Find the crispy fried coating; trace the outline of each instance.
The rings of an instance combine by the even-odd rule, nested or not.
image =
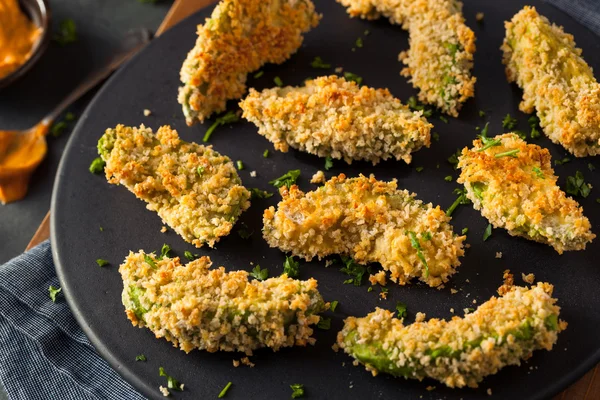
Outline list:
[[[412,153],[424,146],[429,147],[431,125],[422,115],[422,111],[412,112],[386,89],[377,89],[359,86],[355,83],[333,75],[306,81],[305,87],[291,87],[266,89],[261,92],[250,89],[250,94],[239,103],[243,111],[243,117],[257,125],[261,134],[274,144],[275,149],[287,152],[288,146],[322,157],[342,158],[349,163],[355,160],[366,160],[376,164],[381,160],[392,158],[410,163]]]
[[[474,96],[474,85],[477,79],[471,75],[475,50],[475,36],[472,30],[466,26],[462,12],[462,2],[454,0],[335,0],[348,8],[348,13],[353,17],[359,17],[367,19],[376,19],[382,16],[389,18],[392,23],[402,25],[402,28],[409,31],[409,50],[401,52],[399,58],[406,66],[401,72],[402,76],[411,77],[410,81],[414,87],[419,89],[419,100],[436,106],[449,115],[456,117],[463,103],[469,98]]]
[[[519,107],[524,113],[531,113],[535,110],[545,134],[555,143],[560,144],[568,151],[578,157],[600,154],[600,85],[594,77],[593,72],[581,56],[582,50],[576,47],[573,36],[564,32],[562,28],[550,23],[546,17],[539,15],[534,7],[526,6],[505,24],[506,36],[501,48],[504,53],[503,62],[506,66],[506,74],[509,82],[516,82],[523,90],[523,99]]]
[[[313,3],[309,0],[222,0],[204,24],[198,26],[198,36],[195,47],[189,52],[180,72],[181,81],[184,85],[179,89],[178,102],[182,105],[187,124],[192,125],[197,122],[202,122],[213,113],[225,110],[227,100],[240,98],[246,90],[245,84],[248,73],[256,70],[266,63],[284,63],[300,46],[303,39],[301,35],[317,25],[320,17],[315,11]]]
[[[331,179],[318,189],[305,194],[294,185],[288,190],[284,188],[280,189],[283,199],[277,206],[265,210],[263,216],[263,235],[270,246],[309,260],[316,256],[320,258],[333,254],[348,255],[361,264],[378,262],[390,273],[392,281],[404,285],[414,277],[435,288],[447,281],[460,263],[458,258],[464,254],[463,243],[466,237],[454,235],[449,219],[439,206],[434,208],[431,204],[425,204],[406,190],[398,190],[396,180],[389,182],[378,181],[372,176],[368,178],[362,175],[348,180],[343,174]]]
[[[128,318],[134,326],[147,327],[159,338],[163,337],[187,353],[195,348],[211,352],[220,351],[242,351],[251,356],[253,350],[267,346],[275,351],[282,347],[301,346],[314,343],[312,325],[318,323],[320,317],[316,315],[328,308],[317,289],[317,281],[313,279],[302,281],[289,278],[285,275],[263,281],[249,280],[247,271],[225,272],[224,267],[210,270],[211,260],[206,256],[182,266],[179,258],[158,257],[140,251],[136,253],[131,252],[119,269],[124,283],[122,299]]]
[[[405,325],[401,319],[393,318],[393,313],[379,308],[362,318],[348,317],[343,328],[339,333],[337,341],[340,348],[364,365],[373,375],[382,372],[409,379],[433,378],[452,388],[465,386],[476,387],[486,376],[494,374],[507,365],[520,365],[521,360],[529,358],[534,350],[545,349],[549,351],[557,341],[558,333],[567,328],[567,323],[558,320],[560,309],[552,297],[553,285],[541,282],[531,288],[515,286],[500,298],[492,297],[475,311],[462,318],[455,316],[449,321],[436,319]]]
[[[183,141],[179,137],[176,131],[167,126],[160,127],[156,134],[142,124],[139,128],[120,125],[113,129],[108,129],[98,142],[98,152],[106,163],[105,172],[108,183],[123,185],[140,199],[146,202],[148,209],[157,212],[161,219],[187,241],[199,248],[206,243],[211,247],[223,236],[228,235],[240,214],[250,207],[250,192],[243,186],[235,168],[230,159],[213,150],[211,146],[204,146]]]
[[[548,150],[533,144],[528,144],[515,134],[510,133],[497,136],[491,140],[498,144],[483,150],[484,146],[481,140],[474,140],[472,149],[464,148],[459,159],[460,176],[457,181],[465,186],[468,198],[472,201],[475,209],[480,210],[482,214],[493,226],[506,229],[510,235],[522,237],[552,246],[559,253],[570,250],[581,250],[595,238],[589,221],[583,214],[583,210],[576,201],[566,195],[556,184],[557,179],[551,166],[551,157]],[[514,154],[504,156],[508,151]]]

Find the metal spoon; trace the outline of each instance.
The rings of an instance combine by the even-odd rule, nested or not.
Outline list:
[[[43,159],[47,151],[46,135],[51,125],[66,108],[106,78],[115,70],[148,43],[152,37],[148,30],[139,30],[126,35],[124,46],[125,50],[115,56],[109,64],[89,76],[47,115],[36,125],[26,130],[0,130],[0,202],[4,204],[21,199],[25,196],[29,180],[33,172]]]

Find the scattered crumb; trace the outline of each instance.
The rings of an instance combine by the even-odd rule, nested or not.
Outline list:
[[[380,298],[386,300],[387,298],[387,292],[383,291],[379,293]]]
[[[454,313],[454,308],[450,308],[450,312],[453,313]]]
[[[252,368],[253,367],[256,365],[250,361],[248,357],[245,357],[241,359],[241,363],[248,366]]]
[[[500,259],[501,259],[503,255],[502,252],[496,252],[495,257],[495,258]]]
[[[310,182],[314,184],[324,184],[326,180],[324,172],[321,170],[319,170],[313,175]]]
[[[567,351],[567,348],[565,346],[564,351]]]
[[[501,296],[502,296],[508,292],[509,292],[512,287],[514,283],[514,278],[509,269],[508,269],[504,271],[503,276],[504,281],[503,285],[498,288],[497,293]]]
[[[161,385],[159,388],[159,390],[162,394],[164,397],[168,397],[170,394],[170,393],[167,388],[166,388]]]
[[[153,113],[148,109],[144,109],[143,112],[144,116],[149,116]]]
[[[334,263],[334,261],[332,260],[326,260],[325,265],[325,267],[328,267]]]
[[[451,294],[455,294],[458,293],[458,290],[457,290],[453,288],[450,289]]]
[[[471,313],[471,309],[467,308],[464,308],[463,311],[466,316],[468,314]]]
[[[166,233],[167,231],[168,230],[166,226],[162,226],[161,230],[159,231],[162,233]]]
[[[354,365],[352,366],[359,366],[359,364],[358,360],[354,360],[352,364]]]
[[[342,362],[342,367],[345,367],[345,362]]]
[[[434,386],[430,386],[426,387],[427,392],[428,391],[432,391],[436,389],[436,387]]]
[[[471,247],[470,243],[467,243],[465,246],[465,248],[469,249]]]
[[[474,304],[478,303],[477,302],[475,299],[471,302]]]
[[[490,397],[492,394],[492,389],[490,388],[487,389],[487,393]]]
[[[421,312],[417,312],[416,315],[415,322],[423,322],[426,318],[426,314]]]
[[[522,280],[527,283],[529,284],[533,284],[535,279],[535,275],[532,273],[530,273],[526,275],[523,272],[522,275]]]
[[[339,73],[343,72],[343,67],[336,67],[334,71],[337,73]]]
[[[470,280],[468,279],[465,280],[466,283],[470,283]]]
[[[480,12],[476,13],[476,21],[479,22],[483,21],[484,17],[484,13],[483,12]]]
[[[237,368],[240,364],[240,361],[234,359],[233,362],[233,366]]]
[[[257,172],[255,171],[251,171],[250,174],[251,177],[255,177],[257,176]]]
[[[181,391],[185,390],[184,389],[185,384],[182,383],[180,386]]]
[[[378,284],[382,286],[386,286],[386,276],[385,272],[382,270],[374,274],[369,275],[369,280],[372,286],[373,285]]]
[[[339,351],[339,347],[337,343],[334,343],[331,348],[332,348],[333,351],[337,353]]]

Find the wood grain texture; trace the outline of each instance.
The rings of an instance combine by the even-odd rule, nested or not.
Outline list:
[[[589,400],[600,399],[600,365],[598,365],[587,373],[578,381],[561,393],[555,396],[553,400]],[[173,5],[165,18],[156,33],[157,36],[198,10],[215,2],[214,0],[177,0]],[[49,238],[50,214],[48,213],[32,238],[26,250],[28,250],[45,240]]]

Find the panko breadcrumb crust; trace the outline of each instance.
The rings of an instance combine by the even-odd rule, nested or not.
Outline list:
[[[539,15],[534,7],[526,6],[514,16],[510,22],[505,22],[506,36],[501,48],[504,53],[503,62],[506,66],[506,74],[509,82],[516,82],[519,87],[523,89],[523,100],[518,108],[525,113],[531,113],[535,110],[545,134],[555,143],[562,145],[566,150],[578,157],[600,154],[600,85],[594,77],[593,72],[581,56],[582,50],[576,47],[573,36],[564,32],[562,27],[550,23],[546,17]]]
[[[148,209],[157,212],[163,221],[180,235],[183,239],[197,247],[207,244],[211,247],[223,236],[228,235],[240,214],[250,207],[250,193],[242,184],[235,167],[229,158],[213,150],[211,146],[205,146],[186,142],[180,139],[176,131],[167,126],[161,126],[155,134],[143,125],[138,128],[119,125],[113,129],[108,129],[98,142],[98,149],[102,159],[106,162],[105,175],[109,183],[123,185],[140,199],[146,202]]]
[[[401,72],[402,76],[409,77],[413,86],[419,89],[419,100],[436,106],[449,115],[456,117],[462,105],[468,98],[473,97],[476,78],[471,75],[475,50],[475,36],[472,30],[466,26],[462,12],[462,2],[454,0],[335,0],[347,8],[348,13],[353,17],[357,16],[366,19],[376,19],[382,16],[389,18],[392,23],[402,25],[402,28],[409,31],[409,50],[400,53],[399,58],[406,66]]]
[[[425,204],[406,190],[398,190],[396,180],[389,182],[378,181],[372,176],[368,178],[362,175],[356,178],[347,179],[343,173],[326,182],[323,186],[312,192],[304,193],[294,184],[289,190],[283,186],[280,190],[283,199],[277,206],[266,209],[263,215],[263,236],[270,246],[309,260],[335,254],[348,255],[361,264],[379,262],[391,275],[391,280],[403,285],[415,277],[433,287],[439,286],[448,280],[460,263],[459,258],[464,254],[463,243],[466,237],[454,234],[449,218],[439,206],[434,208],[431,204]],[[411,234],[417,242],[428,265],[428,271],[411,242]]]
[[[225,110],[227,100],[240,98],[246,90],[247,74],[256,70],[266,63],[284,63],[300,46],[303,39],[301,35],[317,25],[320,17],[315,11],[313,3],[309,0],[222,0],[204,24],[198,26],[198,37],[194,48],[189,52],[180,72],[181,81],[184,85],[179,89],[178,102],[182,105],[187,124],[192,125],[197,122],[202,122],[213,113]]]
[[[521,361],[529,358],[533,351],[541,349],[551,350],[557,339],[558,333],[567,328],[567,323],[558,319],[560,308],[555,304],[557,300],[552,297],[553,285],[541,282],[531,288],[514,286],[500,297],[493,297],[473,312],[461,318],[455,315],[450,321],[436,319],[404,325],[402,319],[393,318],[394,313],[380,308],[362,318],[350,317],[346,319],[344,327],[338,334],[337,342],[340,348],[360,362],[374,375],[382,372],[413,379],[433,378],[452,388],[477,387],[484,377],[497,373],[502,368],[509,365],[520,365]]]
[[[317,314],[327,309],[330,304],[324,302],[317,289],[317,281],[311,278],[305,281],[295,280],[283,275],[263,281],[250,280],[246,271],[225,272],[224,267],[210,270],[211,260],[206,256],[182,266],[179,258],[158,257],[153,254],[147,254],[140,250],[136,253],[131,252],[119,268],[124,287],[122,297],[127,317],[135,327],[148,327],[158,339],[163,337],[187,353],[194,349],[206,350],[210,352],[223,351],[241,351],[249,355],[258,348],[268,347],[276,351],[282,347],[314,345],[312,325],[317,324],[320,318]]]
[[[551,157],[548,150],[533,144],[528,144],[513,133],[496,136],[493,140],[500,140],[500,144],[482,151],[483,143],[478,139],[473,142],[473,149],[464,148],[458,162],[461,173],[457,181],[465,186],[467,196],[473,203],[474,208],[482,213],[494,227],[506,229],[510,235],[522,237],[552,246],[561,255],[564,251],[585,249],[586,245],[595,238],[589,220],[583,214],[583,210],[576,201],[566,195],[557,185],[557,179],[551,166]],[[498,158],[494,155],[518,149],[518,154]]]
[[[307,80],[304,87],[291,87],[266,89],[261,92],[251,89],[248,96],[239,103],[243,111],[242,117],[258,126],[260,134],[272,142],[277,150],[287,152],[288,146],[322,157],[342,158],[349,163],[355,160],[365,160],[376,164],[380,161],[392,158],[410,163],[412,153],[424,146],[429,148],[431,124],[422,115],[422,111],[413,112],[392,95],[387,89],[376,89],[358,85],[336,76],[332,75]]]

